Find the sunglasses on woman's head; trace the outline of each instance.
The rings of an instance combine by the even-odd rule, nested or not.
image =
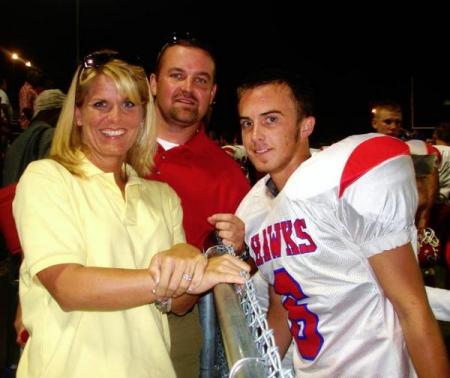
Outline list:
[[[115,59],[121,60],[132,65],[142,66],[142,61],[139,56],[125,55],[116,51],[102,51],[96,52],[86,55],[83,59],[82,64],[81,64],[83,68],[97,68],[102,66]]]
[[[98,68],[102,66],[115,59],[120,60],[132,65],[143,67],[142,61],[139,56],[125,55],[113,50],[107,50],[103,51],[99,51],[86,55],[83,59],[80,65],[81,67],[78,72],[77,79],[77,88],[79,87],[81,75],[84,70],[90,68]]]

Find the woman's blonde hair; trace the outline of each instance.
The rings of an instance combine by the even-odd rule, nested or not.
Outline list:
[[[80,152],[84,146],[81,137],[81,128],[76,125],[75,110],[82,105],[88,91],[95,78],[102,74],[112,79],[116,86],[120,95],[139,105],[143,105],[144,115],[144,120],[134,144],[128,152],[125,160],[141,177],[147,175],[153,167],[153,158],[156,147],[156,124],[154,102],[150,92],[149,85],[145,71],[142,67],[130,64],[125,61],[111,55],[111,60],[96,67],[85,68],[82,64],[77,69],[73,78],[65,101],[58,120],[50,151],[49,158],[54,159],[64,166],[74,175],[83,176],[80,166]],[[101,54],[101,51],[90,55]]]

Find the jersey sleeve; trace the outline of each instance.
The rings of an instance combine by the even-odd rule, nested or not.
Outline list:
[[[414,239],[416,233],[414,222],[417,205],[417,192],[413,166],[409,156],[403,155],[386,160],[368,171],[345,189],[340,199],[338,209],[338,215],[341,219],[345,230],[349,235],[349,240],[359,246],[364,256],[369,257],[375,254],[406,244]]]

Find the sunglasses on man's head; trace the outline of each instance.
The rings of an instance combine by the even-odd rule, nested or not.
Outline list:
[[[196,42],[197,38],[194,36],[192,32],[172,32],[169,37],[167,41],[168,44],[173,45],[177,44],[181,41],[185,41]]]
[[[165,40],[165,42],[159,51],[157,57],[155,65],[155,69],[158,73],[160,66],[161,62],[161,58],[167,49],[172,46],[178,45],[197,48],[201,49],[207,52],[215,62],[215,55],[211,45],[206,41],[197,37],[191,32],[171,32]]]
[[[403,124],[402,123],[402,120],[398,119],[386,119],[381,122],[383,122],[388,125],[394,124],[399,125]]]

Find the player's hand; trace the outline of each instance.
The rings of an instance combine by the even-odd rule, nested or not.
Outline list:
[[[211,216],[207,219],[209,223],[213,225],[216,229],[220,238],[221,238],[224,244],[228,245],[233,247],[234,251],[238,254],[243,251],[245,232],[245,226],[243,221],[234,214],[229,214],[219,213]]]
[[[238,258],[227,254],[226,254],[208,259],[208,264],[202,279],[198,285],[192,284],[188,291],[190,294],[199,294],[207,291],[219,283],[225,283],[244,284],[247,275],[250,271],[250,266]]]
[[[207,260],[200,250],[189,244],[181,243],[183,244],[177,244],[168,250],[157,253],[152,259],[150,263],[149,270],[156,283],[156,286],[153,292],[159,298],[167,298],[180,296],[186,292],[189,287],[193,285],[197,286],[201,282],[207,264]]]

